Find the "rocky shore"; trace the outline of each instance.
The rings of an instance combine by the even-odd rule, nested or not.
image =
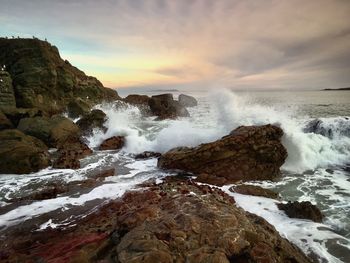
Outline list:
[[[1,229],[0,260],[6,262],[201,262],[307,262],[312,261],[298,248],[285,239],[266,221],[237,207],[234,199],[212,185],[220,186],[230,184],[236,184],[232,191],[243,194],[255,195],[278,199],[278,194],[258,187],[241,186],[241,181],[262,180],[272,180],[280,176],[280,168],[287,157],[287,152],[281,142],[284,130],[274,125],[258,126],[241,126],[219,140],[190,148],[185,146],[173,149],[163,154],[151,152],[135,153],[135,159],[158,158],[158,168],[177,172],[178,176],[165,178],[162,183],[146,182],[138,186],[136,190],[128,192],[121,198],[102,205],[98,210],[74,222],[68,227],[35,231],[30,227]],[[190,116],[187,107],[196,107],[198,102],[193,97],[182,94],[175,100],[172,94],[163,94],[150,97],[136,94],[121,99],[116,91],[106,88],[96,78],[87,76],[68,62],[61,59],[57,48],[46,42],[35,39],[10,39],[0,38],[0,65],[5,65],[0,72],[0,174],[29,174],[48,167],[63,169],[77,169],[81,167],[81,160],[96,151],[117,151],[123,148],[127,142],[123,135],[116,134],[105,140],[95,149],[90,149],[84,139],[96,129],[106,133],[107,115],[93,106],[106,101],[118,107],[129,104],[138,106],[145,116],[153,116],[157,120],[171,119]],[[115,175],[118,171],[113,169],[97,173],[95,177],[77,184],[51,186],[35,194],[16,201],[51,199],[74,188],[92,189],[97,184],[102,183],[101,178]],[[322,222],[322,214],[311,204],[281,204],[280,206],[288,215]],[[78,122],[73,122],[70,118],[79,118]]]

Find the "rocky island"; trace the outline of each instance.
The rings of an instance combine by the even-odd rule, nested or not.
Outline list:
[[[194,147],[182,147],[173,149],[162,154],[149,152],[139,153],[135,159],[158,158],[158,169],[177,172],[159,182],[147,180],[118,198],[100,203],[85,216],[76,218],[66,225],[36,230],[47,218],[43,215],[16,226],[0,226],[1,237],[0,258],[2,262],[184,262],[313,262],[300,249],[279,234],[274,227],[261,217],[250,213],[237,206],[234,198],[215,186],[236,185],[230,191],[244,194],[255,195],[278,199],[278,195],[258,187],[238,187],[242,181],[274,179],[280,175],[280,169],[288,154],[281,142],[284,130],[272,125],[239,127],[221,139]],[[90,77],[61,58],[56,47],[47,42],[36,39],[12,39],[0,38],[0,65],[5,65],[0,72],[0,174],[28,174],[45,169],[79,169],[83,159],[99,151],[118,151],[128,143],[123,135],[115,134],[104,141],[95,149],[88,146],[86,138],[96,128],[106,133],[107,115],[93,106],[105,102],[139,107],[145,116],[150,116],[159,121],[166,119],[183,118],[190,116],[189,107],[196,107],[197,101],[192,97],[183,94],[176,101],[171,93],[151,96],[134,94],[122,99],[115,90],[104,87],[95,77]],[[96,170],[93,177],[83,181],[63,183],[36,191],[31,195],[15,200],[11,205],[0,207],[0,214],[5,215],[15,204],[34,203],[39,200],[53,200],[73,191],[92,191],[98,185],[104,184],[103,179],[120,173],[116,167],[112,169]],[[297,203],[287,207],[289,213],[297,217],[305,211],[316,208],[310,203],[301,206]],[[317,215],[317,221],[322,221],[322,215],[316,211],[312,213]],[[311,215],[299,218],[313,219]],[[75,123],[72,118],[80,118]],[[55,215],[61,217],[63,212]]]

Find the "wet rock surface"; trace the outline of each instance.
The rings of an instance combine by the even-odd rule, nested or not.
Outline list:
[[[179,117],[188,117],[189,113],[185,107],[181,105],[178,101],[174,100],[172,94],[160,94],[162,95],[158,95],[152,96],[150,100],[149,99],[149,104],[152,114],[158,116],[158,120],[169,119],[173,119]]]
[[[26,135],[19,130],[11,129],[0,131],[0,173],[4,174],[9,173],[20,174],[24,174],[38,171],[49,166],[50,164],[50,159],[47,146],[42,142],[38,139],[34,137]]]
[[[88,156],[92,154],[92,150],[83,142],[78,138],[76,137],[71,137],[66,140],[58,146],[58,149],[56,153],[57,157],[53,164],[54,169],[55,168],[62,169],[76,169],[80,168],[80,162],[79,160]]]
[[[266,125],[262,126],[242,126],[232,131],[230,135],[226,136],[221,139],[214,142],[200,145],[194,148],[184,147],[176,148],[164,154],[159,158],[158,167],[168,169],[178,169],[194,173],[198,176],[197,180],[206,183],[220,185],[236,182],[240,180],[270,180],[275,178],[280,175],[280,168],[284,162],[287,156],[287,152],[280,140],[283,134],[282,128],[271,125]]]
[[[289,202],[285,204],[281,203],[277,204],[277,205],[279,209],[284,211],[289,217],[293,218],[306,219],[311,220],[315,222],[322,222],[323,218],[323,216],[321,212],[318,207],[314,205],[310,202],[306,201],[307,202]]]
[[[118,150],[122,148],[125,144],[125,137],[121,136],[114,136],[110,138],[109,138],[102,142],[100,146],[99,145],[99,150]]]
[[[255,196],[259,196],[273,199],[277,199],[279,198],[279,194],[271,190],[263,188],[259,186],[249,185],[237,185],[230,188],[230,191],[241,194]]]
[[[159,158],[161,155],[161,153],[148,151],[146,151],[135,155],[134,158],[137,159],[145,159],[152,158],[156,157],[154,158]]]
[[[235,206],[233,199],[220,190],[188,181],[174,180],[168,178],[164,183],[157,185],[150,183],[145,190],[126,193],[121,199],[109,203],[94,213],[76,222],[71,227],[38,231],[24,232],[19,229],[13,229],[9,238],[4,239],[0,246],[1,258],[9,262],[158,262],[311,262],[300,250],[279,235],[273,227],[260,217],[250,214]]]

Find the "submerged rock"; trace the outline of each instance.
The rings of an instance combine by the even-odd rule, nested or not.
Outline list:
[[[116,91],[103,87],[102,83],[95,78],[85,75],[85,73],[73,66],[66,60],[62,59],[57,48],[49,43],[38,39],[10,39],[0,38],[0,65],[6,65],[6,70],[10,75],[13,81],[13,86],[16,96],[16,103],[17,107],[26,108],[31,108],[35,107],[52,114],[64,111],[68,103],[73,99],[79,98],[92,105],[99,103],[105,100],[113,101],[120,98]]]
[[[145,152],[138,154],[136,154],[134,158],[137,159],[142,159],[155,158],[159,158],[161,155],[161,153],[148,151],[145,151]]]
[[[112,137],[107,139],[103,141],[99,147],[99,150],[118,150],[122,148],[125,144],[125,137],[121,136],[114,136]]]
[[[251,185],[237,185],[230,188],[230,191],[235,192],[241,194],[247,195],[258,196],[274,199],[278,199],[279,198],[279,194],[271,190],[263,188],[259,186]]]
[[[38,139],[34,137],[26,135],[19,130],[11,129],[0,131],[0,173],[4,174],[5,173],[23,174],[35,172],[47,167],[50,165],[50,159],[48,149],[45,144]]]
[[[182,147],[173,149],[161,156],[158,161],[158,167],[168,169],[178,169],[194,173],[198,175],[197,180],[206,183],[220,185],[236,182],[240,180],[270,180],[276,178],[280,173],[280,168],[284,162],[287,156],[287,152],[280,140],[284,132],[278,127],[270,125],[262,126],[242,126],[232,131],[230,135],[224,137],[217,141],[200,145],[194,148]]]
[[[91,136],[94,129],[100,129],[104,131],[107,129],[104,125],[105,121],[106,123],[107,118],[106,114],[101,110],[97,109],[93,110],[89,113],[85,115],[80,119],[76,123],[79,127],[83,135],[87,136]]]
[[[22,230],[12,234],[1,246],[7,255],[10,262],[15,259],[21,262],[30,262],[34,259],[39,262],[141,262],[186,262],[190,263],[207,262],[272,262],[283,263],[287,262],[302,263],[307,263],[311,262],[299,249],[280,236],[273,226],[263,219],[255,215],[248,213],[234,205],[234,199],[220,190],[203,185],[198,185],[190,181],[180,181],[169,178],[164,183],[157,185],[151,185],[143,191],[132,191],[126,194],[120,199],[103,206],[97,211],[77,221],[68,228],[48,229],[41,231],[33,231],[29,234],[25,234]]]
[[[322,222],[323,218],[323,216],[321,212],[318,207],[314,205],[310,202],[308,201],[304,202],[300,202],[294,201],[296,202],[289,202],[285,204],[281,203],[277,204],[278,208],[281,210],[285,211],[285,212],[289,217],[293,218],[306,219],[311,220],[315,222]]]
[[[173,119],[179,117],[186,117],[190,116],[186,108],[182,106],[179,102],[174,100],[172,94],[160,94],[162,95],[158,95],[152,96],[150,100],[149,99],[149,104],[152,114],[158,116],[158,120],[167,119]]]
[[[68,138],[72,136],[78,136],[80,133],[79,127],[73,122],[69,119],[65,117],[61,116],[54,116],[50,118],[46,117],[41,117],[27,118],[21,119],[17,128],[26,134],[36,137],[41,140],[50,147],[56,147],[59,143],[63,142]]]
[[[183,94],[180,94],[178,100],[180,104],[181,105],[185,107],[194,107],[198,105],[198,103],[196,99],[192,96],[187,95]]]

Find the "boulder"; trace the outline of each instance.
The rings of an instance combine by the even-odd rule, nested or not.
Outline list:
[[[160,94],[162,95],[158,95],[152,96],[150,100],[149,99],[149,104],[152,114],[158,116],[158,120],[167,119],[169,118],[172,119],[179,117],[186,117],[190,116],[186,108],[182,106],[179,102],[174,100],[172,94]]]
[[[124,97],[124,101],[130,104],[137,105],[148,105],[150,98],[150,97],[146,95],[142,95],[133,94],[129,95],[125,98]]]
[[[0,109],[7,108],[15,108],[16,106],[15,95],[10,74],[2,69],[1,68],[2,66],[0,62]]]
[[[67,60],[62,59],[57,48],[46,41],[42,41],[38,39],[12,39],[0,38],[0,65],[6,65],[6,70],[11,76],[16,97],[16,103],[17,107],[26,108],[31,108],[36,107],[50,114],[51,115],[65,111],[68,103],[73,99],[79,98],[89,104],[94,105],[105,100],[112,101],[120,98],[115,90],[105,88],[100,81],[93,77],[88,76],[83,72],[70,64]]]
[[[77,118],[81,116],[85,115],[89,113],[91,109],[91,105],[84,101],[85,100],[78,99],[74,99],[68,103],[67,108],[68,116],[71,118]]]
[[[277,205],[279,209],[284,211],[289,217],[293,218],[306,219],[311,220],[315,222],[322,222],[323,218],[323,216],[319,208],[308,201],[304,202],[300,202],[294,201],[296,202],[281,203],[277,204]]]
[[[44,117],[25,118],[20,120],[19,124],[17,128],[21,131],[28,135],[36,137],[43,141],[44,143],[50,147],[56,147],[60,142],[64,142],[68,137],[73,136],[79,135],[80,131],[78,126],[68,118],[61,116],[55,116],[50,118]]]
[[[92,150],[84,143],[78,138],[76,137],[71,137],[58,145],[58,149],[56,153],[57,157],[53,164],[54,169],[55,168],[62,169],[76,169],[80,168],[80,162],[79,160],[88,156],[92,154]]]
[[[89,113],[85,115],[80,119],[76,123],[80,129],[83,135],[88,136],[92,135],[93,130],[97,128],[98,129],[100,129],[104,131],[107,129],[104,125],[104,124],[107,119],[107,117],[105,113],[101,110],[97,109],[93,110]]]
[[[283,134],[282,128],[271,125],[266,125],[262,126],[242,126],[236,129],[229,135],[224,137],[217,141],[200,145],[194,148],[182,147],[173,149],[161,156],[158,161],[158,167],[166,169],[178,169],[193,173],[199,176],[196,180],[211,184],[221,185],[229,183],[234,183],[241,180],[245,181],[252,180],[271,180],[280,175],[280,168],[284,162],[287,156],[287,152],[280,140]]]
[[[183,94],[180,94],[178,100],[180,104],[181,105],[185,107],[194,107],[198,105],[198,103],[196,99],[192,96],[187,95]]]
[[[4,241],[4,253],[7,253],[9,262],[30,262],[34,261],[45,262],[118,262],[122,263],[131,262],[184,262],[193,263],[216,262],[241,262],[312,263],[309,259],[295,246],[279,235],[275,228],[262,218],[249,213],[234,205],[234,199],[218,189],[203,185],[198,185],[190,181],[173,181],[169,178],[159,185],[152,184],[144,190],[127,192],[121,199],[106,203],[98,209],[82,218],[77,218],[69,229],[60,228],[56,230],[49,229],[24,233],[23,229],[8,236]]]
[[[17,127],[21,119],[26,118],[41,117],[46,116],[45,113],[40,110],[39,110],[36,108],[3,108],[3,112],[9,120],[10,120],[14,127]]]
[[[112,137],[107,139],[103,141],[99,147],[99,150],[118,150],[122,148],[125,144],[125,138],[122,136],[114,136]]]
[[[0,110],[0,130],[6,129],[10,129],[13,128],[13,124],[9,121],[5,114]]]
[[[47,167],[50,165],[50,157],[46,145],[38,139],[34,137],[26,135],[19,130],[11,129],[0,131],[0,173],[6,173],[23,174],[35,172]]]
[[[259,186],[251,185],[237,185],[230,188],[230,191],[241,194],[255,196],[259,196],[273,199],[277,199],[279,198],[279,194],[271,190],[263,188]]]

